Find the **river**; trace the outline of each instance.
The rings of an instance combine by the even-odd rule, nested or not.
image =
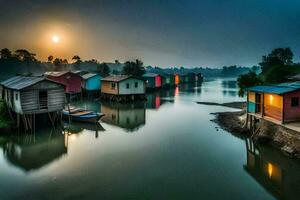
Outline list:
[[[101,103],[93,100],[74,103],[77,106],[105,113],[100,126],[96,127],[91,125],[75,124],[66,127],[65,131],[46,128],[41,128],[34,134],[27,134],[13,133],[8,136],[0,136],[0,200],[29,199],[163,199],[276,199],[300,199],[300,162],[289,158],[273,148],[265,146],[256,146],[248,139],[238,138],[223,130],[211,121],[215,116],[210,113],[235,110],[219,106],[198,105],[195,101],[207,101],[220,103],[246,100],[238,97],[236,82],[232,79],[215,79],[206,81],[201,85],[193,84],[187,85],[161,92],[147,94],[147,103],[121,104]]]

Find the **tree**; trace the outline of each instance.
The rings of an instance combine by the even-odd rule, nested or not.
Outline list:
[[[12,53],[8,48],[4,48],[0,50],[2,51],[0,53],[1,59],[7,59],[12,57]]]
[[[109,67],[106,63],[102,63],[98,65],[97,68],[98,73],[103,77],[105,77],[109,75],[110,71],[110,68]]]
[[[274,67],[281,67],[288,66],[293,64],[293,53],[290,48],[276,48],[269,54],[267,56],[263,56],[262,58],[262,62],[258,64],[260,65],[262,70],[262,74],[266,74],[268,71]]]
[[[58,58],[55,58],[53,62],[54,68],[54,70],[59,71],[61,68],[63,62],[62,59]]]
[[[53,60],[55,58],[51,55],[49,56],[48,57],[48,62],[50,62],[50,64]]]
[[[143,65],[143,62],[137,59],[135,62],[131,61],[129,61],[125,62],[125,66],[123,67],[122,74],[126,75],[141,76],[145,73],[145,69]]]
[[[78,55],[74,55],[72,59],[73,60],[75,60],[74,67],[77,69],[81,68],[80,67],[81,62],[82,62],[80,57]]]
[[[261,85],[263,82],[260,78],[254,71],[251,71],[246,74],[243,74],[238,77],[237,82],[240,89],[239,92],[239,96],[243,96],[244,94],[244,90],[247,88],[258,85]]]
[[[30,62],[37,61],[36,57],[35,59],[36,54],[32,53],[31,53],[28,51],[24,49],[19,49],[15,51],[15,54],[17,58],[21,61]]]

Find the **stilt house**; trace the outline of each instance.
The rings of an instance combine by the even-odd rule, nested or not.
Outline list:
[[[162,84],[162,78],[159,74],[151,73],[147,73],[143,75],[143,79],[144,79],[146,83],[146,87],[149,89],[154,89],[161,88]]]
[[[115,76],[110,76],[106,77],[101,80],[101,95],[103,99],[122,101],[123,100],[127,100],[144,99],[145,95],[146,86],[144,80],[140,78],[126,75],[113,75]]]
[[[49,79],[54,81],[65,85],[65,92],[68,94],[74,94],[81,93],[82,81],[82,80],[81,76],[72,72],[68,71],[62,71],[60,72],[48,72],[44,73],[44,77],[45,76]]]
[[[300,82],[296,82],[292,83],[288,83],[266,86],[268,85],[256,86],[247,89],[247,110],[249,114],[259,117],[261,117],[283,123],[285,122],[296,121],[300,120]]]
[[[65,100],[65,92],[64,94],[65,85],[49,80],[44,77],[32,77],[16,76],[0,83],[3,88],[4,98],[9,108],[14,112],[18,114],[34,114],[56,112],[61,112],[64,106]]]

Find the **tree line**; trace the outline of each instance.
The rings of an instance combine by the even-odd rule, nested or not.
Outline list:
[[[237,80],[240,89],[239,93],[242,97],[246,88],[258,85],[265,84],[274,84],[279,83],[286,82],[290,81],[292,76],[300,73],[300,63],[293,63],[294,54],[290,48],[277,48],[267,55],[262,56],[262,61],[258,64],[262,72],[258,73],[253,69],[246,74],[239,76]]]
[[[95,59],[83,61],[79,55],[74,55],[72,58],[73,63],[69,63],[67,59],[55,58],[50,54],[46,62],[41,61],[36,58],[36,54],[29,51],[25,49],[18,49],[14,52],[6,48],[0,49],[0,67],[1,73],[0,78],[7,77],[16,74],[28,75],[45,73],[43,72],[48,71],[54,71],[77,70],[83,70],[92,71],[97,73],[104,77],[108,76],[110,74],[122,74],[127,75],[142,76],[145,72],[145,68],[143,62],[137,58],[135,61],[127,61],[122,64],[117,60],[115,60],[115,64],[121,65],[122,67],[121,71],[111,70],[107,63],[103,62],[99,62]]]

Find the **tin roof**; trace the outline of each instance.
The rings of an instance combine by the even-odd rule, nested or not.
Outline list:
[[[51,71],[49,72],[45,72],[44,75],[48,76],[52,76],[57,77],[61,76],[69,72],[70,71]]]
[[[82,77],[82,78],[86,80],[87,79],[91,78],[98,75],[99,74],[93,73],[88,73],[80,76]]]
[[[101,81],[108,81],[115,82],[119,82],[132,77],[133,76],[123,75],[111,75],[113,76],[108,76],[102,79]]]
[[[33,85],[41,81],[46,80],[44,77],[31,77],[19,76],[15,76],[0,83],[2,85],[7,88],[16,90],[20,90]]]
[[[266,85],[256,86],[248,88],[247,89],[248,91],[259,92],[268,93],[279,94],[283,94],[291,92],[298,90],[300,90],[300,82],[295,82],[291,83],[285,83],[274,85]]]
[[[159,74],[153,73],[146,73],[142,76],[145,77],[154,77],[159,76]]]

